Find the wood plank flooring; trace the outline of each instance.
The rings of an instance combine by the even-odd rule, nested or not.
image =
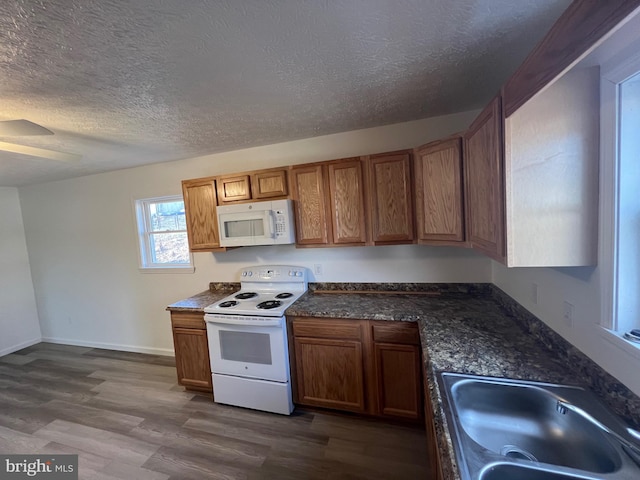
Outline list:
[[[0,453],[79,454],[79,477],[92,480],[265,479],[290,480],[427,479],[426,438],[423,430],[362,418],[299,410],[289,417],[215,404],[208,395],[186,392],[176,384],[174,358],[43,343],[0,358]]]

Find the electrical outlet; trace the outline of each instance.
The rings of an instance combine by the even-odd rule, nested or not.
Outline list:
[[[573,326],[574,316],[574,305],[568,302],[569,301],[564,301],[564,311],[563,316],[564,322],[566,326],[571,327]]]
[[[323,274],[323,268],[322,264],[314,264],[314,274],[317,276],[322,276]]]
[[[538,305],[539,299],[538,283],[532,283],[531,294],[531,301],[534,305]]]

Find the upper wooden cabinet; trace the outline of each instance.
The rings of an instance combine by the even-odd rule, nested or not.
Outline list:
[[[291,188],[296,210],[296,241],[298,246],[359,245],[366,245],[368,237],[366,213],[365,183],[362,161],[358,158],[350,158],[309,165],[294,166],[291,170]]]
[[[269,170],[253,173],[251,176],[251,184],[252,198],[257,200],[266,199],[270,199],[278,197],[285,197],[288,195],[287,180],[287,171],[284,169],[276,169],[274,170]]]
[[[220,246],[217,217],[216,212],[216,185],[214,177],[210,177],[193,180],[186,180],[182,182],[183,197],[184,199],[189,247],[191,251],[204,251],[225,250]]]
[[[249,175],[235,175],[231,176],[221,176],[216,178],[218,198],[219,204],[223,204],[252,199],[251,198],[251,188],[250,186]]]
[[[498,96],[481,112],[465,134],[464,163],[464,179],[467,211],[466,220],[467,239],[472,246],[494,259],[505,263],[504,204],[504,175],[501,100]]]
[[[372,233],[372,240],[374,244],[391,244],[412,243],[414,238],[413,194],[412,187],[411,160],[411,153],[407,151],[402,151],[369,156],[365,158],[368,163],[369,183],[369,203]]]
[[[258,201],[279,198],[286,198],[288,194],[287,181],[287,170],[283,168],[272,169],[216,177],[218,200],[220,205],[239,202],[254,201]]]
[[[434,142],[415,149],[414,154],[414,163],[416,198],[417,239],[419,243],[430,244],[458,244],[464,241],[462,157],[461,137],[458,136],[450,139]]]
[[[406,151],[329,161],[316,164],[291,167],[291,188],[296,207],[297,244],[301,246],[322,245],[382,245],[412,243],[414,238],[413,200],[412,195],[411,153]]]
[[[290,172],[291,178],[291,188],[294,201],[296,221],[296,245],[327,245],[330,240],[330,224],[327,220],[327,186],[325,169],[323,165],[316,164],[312,165],[293,166]]]
[[[365,188],[362,161],[358,158],[353,158],[327,164],[329,183],[329,194],[330,216],[332,222],[333,244],[364,245],[367,240],[366,219]]]

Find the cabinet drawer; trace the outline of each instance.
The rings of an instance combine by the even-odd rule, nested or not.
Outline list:
[[[306,319],[295,319],[293,322],[293,335],[296,337],[335,338],[360,340],[362,336],[362,331],[361,322],[356,320],[352,321],[345,321],[330,319],[325,320],[319,319],[308,320]]]
[[[416,323],[400,323],[402,322],[393,323],[389,322],[384,324],[377,323],[372,325],[374,342],[391,343],[418,345],[420,344],[419,332]]]
[[[204,320],[204,313],[171,313],[172,328],[181,328],[206,329],[206,326]]]

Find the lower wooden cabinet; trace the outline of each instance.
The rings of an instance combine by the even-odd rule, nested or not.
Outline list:
[[[309,405],[359,412],[365,412],[363,368],[362,345],[360,341],[311,338],[295,338],[295,351],[297,366],[297,383],[300,402]]]
[[[388,417],[399,417],[417,420],[421,418],[422,414],[420,372],[421,374],[420,355],[420,348],[414,345],[374,343],[376,380],[378,396],[379,414]]]
[[[418,421],[423,417],[422,375],[421,348],[417,324],[405,322],[369,322],[372,334],[375,368],[375,376],[378,405],[378,414],[384,417],[402,418]]]
[[[203,313],[177,312],[172,312],[171,316],[178,383],[188,390],[195,390],[209,392],[213,392],[206,326]]]
[[[292,317],[288,320],[291,346],[290,353],[294,386],[294,401],[299,404],[368,414],[381,417],[417,421],[423,418],[422,370],[420,345],[417,324],[404,322],[379,322],[360,320]]]

